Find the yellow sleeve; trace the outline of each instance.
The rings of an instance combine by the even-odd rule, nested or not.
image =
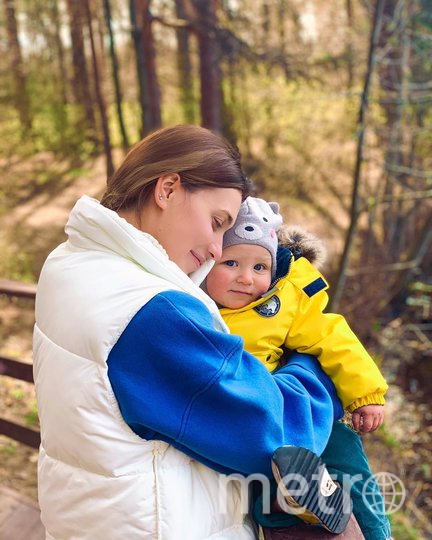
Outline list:
[[[351,329],[342,315],[323,312],[328,302],[327,284],[319,272],[303,257],[292,263],[288,279],[287,286],[292,288],[292,296],[295,297],[298,305],[286,338],[285,347],[316,356],[327,375],[332,379],[344,407],[351,411],[365,404],[385,404],[384,395],[388,388],[387,384],[374,361]]]

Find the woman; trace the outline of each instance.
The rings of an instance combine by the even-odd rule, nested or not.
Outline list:
[[[109,181],[101,203],[85,196],[75,204],[66,226],[67,240],[50,254],[42,270],[38,287],[34,341],[34,370],[42,439],[39,463],[39,500],[48,539],[150,539],[255,539],[255,531],[242,510],[238,485],[221,481],[221,473],[262,474],[271,477],[271,455],[276,448],[289,443],[322,453],[334,421],[341,411],[332,386],[311,357],[304,357],[271,375],[260,362],[244,351],[240,337],[229,335],[214,303],[198,287],[214,260],[220,257],[223,233],[234,223],[242,200],[249,194],[249,182],[241,170],[238,153],[218,136],[198,126],[180,126],[158,130],[135,146]],[[224,505],[220,506],[222,489]]]

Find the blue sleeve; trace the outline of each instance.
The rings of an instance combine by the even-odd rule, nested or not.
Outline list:
[[[270,456],[276,448],[285,444],[304,446],[320,454],[326,446],[334,419],[340,412],[335,390],[315,359],[305,355],[295,355],[291,361],[273,375],[254,357],[243,350],[243,340],[238,336],[225,334],[214,329],[210,313],[200,301],[184,293],[169,291],[156,296],[137,313],[118,340],[108,357],[108,375],[124,419],[135,432],[143,438],[164,440],[194,458],[222,472],[261,473],[270,475]]]

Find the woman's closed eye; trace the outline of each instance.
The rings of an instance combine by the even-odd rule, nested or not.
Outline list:
[[[213,222],[212,225],[213,231],[216,231],[222,228],[224,224],[224,220],[223,220],[219,218],[213,218]]]

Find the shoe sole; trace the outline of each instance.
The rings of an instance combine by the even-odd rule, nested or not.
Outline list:
[[[342,533],[346,528],[351,514],[352,504],[348,493],[332,480],[322,460],[314,453],[304,448],[292,446],[285,446],[276,450],[272,458],[272,469],[279,488],[289,506],[301,510],[305,515],[305,521],[317,521],[330,532],[336,534]],[[296,474],[307,482],[308,489],[303,493],[297,495],[299,484],[295,478],[289,477]],[[345,507],[349,504],[349,508]]]

